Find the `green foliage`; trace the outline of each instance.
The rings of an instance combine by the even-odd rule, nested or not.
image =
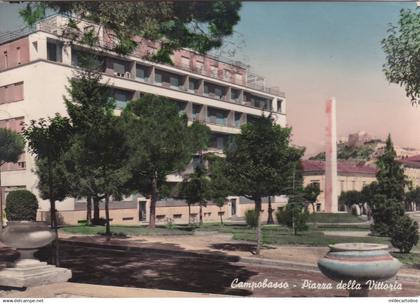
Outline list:
[[[408,192],[406,194],[406,204],[409,208],[409,209],[411,208],[411,204],[412,202],[416,203],[420,203],[420,188],[418,185],[417,187],[412,189]]]
[[[377,183],[366,190],[365,193],[371,196],[371,200],[367,201],[372,211],[374,222],[372,226],[372,232],[385,236],[390,236],[391,232],[395,225],[404,214],[405,188],[408,183],[401,164],[395,160],[396,155],[390,135],[388,136],[384,152],[378,159],[377,164],[378,169],[377,176]]]
[[[317,183],[309,183],[303,190],[303,196],[306,202],[311,204],[313,209],[313,211],[315,211],[314,207],[314,203],[316,202],[319,195],[321,191],[320,189],[320,185]]]
[[[390,199],[383,195],[377,194],[371,203],[372,211],[372,215],[374,222],[371,227],[372,233],[382,236],[390,236],[395,226],[399,221],[404,214],[404,207],[403,203],[398,201],[394,199]]]
[[[62,201],[68,194],[68,184],[65,178],[63,156],[69,147],[72,134],[72,128],[69,119],[56,114],[55,117],[46,119],[42,118],[37,121],[32,120],[28,126],[27,124],[22,132],[28,143],[29,149],[36,159],[36,172],[39,178],[38,185],[42,199],[48,199],[52,202],[57,201]]]
[[[290,140],[291,128],[284,128],[279,125],[274,125],[270,117],[260,117],[253,123],[242,126],[240,135],[233,136],[233,140],[226,150],[226,174],[236,194],[245,196],[253,200],[270,195],[277,195],[289,193],[292,186],[292,180],[291,176],[298,166],[299,161],[303,151],[294,147],[290,146]]]
[[[191,141],[191,131],[188,125],[186,116],[178,114],[178,110],[175,104],[164,97],[152,95],[146,95],[140,99],[130,102],[124,112],[123,115],[125,119],[132,159],[131,164],[134,171],[136,183],[138,184],[137,180],[146,182],[141,188],[141,192],[146,196],[150,194],[150,179],[156,175],[160,185],[163,182],[168,174],[181,170],[188,164],[194,151],[193,144]]]
[[[357,205],[361,203],[364,203],[363,196],[361,192],[355,190],[351,190],[349,191],[344,191],[340,194],[339,198],[339,202],[350,207],[356,204]]]
[[[159,41],[159,48],[157,52],[151,55],[150,59],[166,63],[171,63],[170,55],[173,51],[184,47],[189,48],[201,53],[205,53],[212,49],[221,47],[223,40],[233,33],[233,26],[238,23],[241,4],[240,0],[232,0],[226,1],[219,0],[215,1],[201,1],[195,2],[173,1],[158,2],[150,1],[140,1],[128,2],[124,1],[48,2],[35,2],[28,4],[26,8],[21,11],[21,15],[27,23],[31,25],[45,16],[45,7],[70,16],[78,16],[89,20],[101,26],[115,38],[117,43],[109,48],[121,54],[129,54],[145,40],[133,38],[137,35],[150,40]],[[71,29],[80,33],[73,38],[80,40],[82,35],[82,26],[78,26],[78,20],[74,19],[70,24]]]
[[[218,157],[209,162],[210,187],[210,195],[213,202],[219,207],[223,207],[226,201],[227,196],[233,193],[231,187],[229,180],[226,175],[224,170],[225,164],[225,158]]]
[[[197,166],[192,174],[191,174],[181,182],[180,191],[181,196],[185,199],[187,204],[192,205],[197,203],[203,206],[207,206],[207,201],[210,196],[210,181],[207,175],[207,171],[201,166]]]
[[[18,161],[19,157],[23,152],[24,148],[24,141],[22,136],[11,130],[4,128],[0,128],[0,166],[7,162],[11,162],[15,163]]]
[[[419,51],[420,45],[420,11],[404,9],[400,13],[400,19],[398,25],[390,25],[388,31],[388,35],[382,42],[383,49],[386,55],[386,62],[384,68],[385,75],[388,81],[404,87],[407,96],[413,104],[420,102],[420,55]]]
[[[166,176],[172,173],[178,172],[185,168],[190,161],[193,154],[201,150],[206,147],[200,145],[197,141],[193,141],[195,137],[194,132],[198,130],[203,135],[203,126],[194,124],[194,127],[188,126],[187,116],[179,114],[175,103],[168,100],[167,98],[153,95],[146,95],[139,100],[131,101],[123,112],[123,116],[130,156],[127,162],[131,173],[131,177],[126,187],[141,193],[145,196],[151,196],[152,201],[151,206],[151,215],[150,226],[154,226],[154,212],[156,201],[159,199],[161,190],[166,181]],[[200,143],[207,142],[203,138]]]
[[[308,213],[304,210],[304,206],[305,202],[302,192],[290,195],[288,203],[285,208],[280,208],[276,213],[277,222],[281,225],[284,225],[292,228],[295,235],[300,231],[304,231],[308,229],[308,225],[306,223],[308,219]]]
[[[7,195],[6,202],[6,206],[5,210],[6,216],[9,221],[36,221],[36,217],[38,206],[38,202],[36,196],[28,190],[16,190],[11,192]]]
[[[405,201],[405,188],[408,183],[402,165],[395,159],[396,155],[390,135],[389,135],[387,139],[385,149],[383,154],[378,159],[377,164],[376,162],[378,168],[377,179],[378,184],[377,189],[377,193],[382,194],[391,199],[395,199],[398,201]]]
[[[257,221],[258,219],[257,214],[255,210],[256,209],[250,209],[245,212],[245,219],[247,226],[253,228],[257,227],[258,223]]]
[[[394,247],[399,249],[401,253],[409,253],[413,247],[417,245],[419,239],[418,230],[418,223],[410,218],[410,217],[404,214],[398,221],[393,228],[391,235],[391,243]]]
[[[259,220],[262,197],[286,194],[290,193],[294,189],[295,175],[298,171],[299,163],[303,150],[290,146],[290,142],[291,128],[284,128],[279,125],[274,125],[271,117],[260,116],[254,123],[247,123],[241,127],[241,134],[233,136],[232,142],[228,146],[225,151],[226,159],[225,171],[234,192],[238,195],[244,196],[252,200],[254,200],[258,224],[257,229],[257,247],[256,254],[259,254],[261,242],[261,232]]]
[[[376,142],[371,142],[363,144],[362,146],[350,146],[346,143],[337,143],[337,159],[344,160],[355,160],[366,161],[372,159],[373,155],[375,151]],[[311,160],[325,160],[325,151],[318,154],[309,158]]]

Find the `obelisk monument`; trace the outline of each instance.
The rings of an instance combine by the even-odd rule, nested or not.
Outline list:
[[[338,211],[337,182],[338,184],[337,175],[337,154],[336,113],[336,101],[334,97],[327,100],[326,107],[327,122],[326,131],[326,150],[325,173],[325,213],[337,213]]]

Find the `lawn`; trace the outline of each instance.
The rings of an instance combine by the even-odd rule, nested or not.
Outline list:
[[[294,235],[292,231],[286,227],[277,225],[266,225],[262,227],[263,235],[263,244],[289,245],[327,246],[329,244],[351,242],[365,242],[374,243],[389,244],[388,238],[380,237],[353,237],[331,236],[325,236],[322,231],[327,229],[321,229],[315,226],[310,226],[308,231],[301,232],[297,235]],[[233,233],[233,239],[237,240],[256,241],[256,230],[243,225],[227,225],[223,226],[217,225],[205,225],[198,230],[215,230],[224,233]],[[348,226],[345,230],[349,230]]]
[[[316,213],[309,215],[308,222],[313,223],[358,223],[365,222],[362,218],[348,213]]]
[[[418,269],[420,268],[420,253],[414,253],[412,252],[408,254],[405,254],[397,252],[393,252],[391,253],[395,258],[399,259],[400,262],[406,265],[408,265],[414,267]]]
[[[150,229],[146,226],[125,226],[111,225],[111,231],[113,235],[122,236],[128,236],[151,235],[193,235],[193,229],[186,226],[173,226],[173,229],[166,226],[159,226],[154,229]],[[105,234],[105,226],[90,226],[80,225],[78,226],[74,226],[64,227],[59,230],[67,233],[88,235]]]

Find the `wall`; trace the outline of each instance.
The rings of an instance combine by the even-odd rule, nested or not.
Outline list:
[[[337,179],[337,192],[339,197],[342,191],[347,191],[354,190],[361,191],[364,186],[376,181],[376,176],[350,175],[341,175],[339,174]],[[311,183],[316,182],[320,184],[321,192],[317,200],[316,204],[319,203],[321,208],[320,211],[323,212],[325,211],[325,196],[323,190],[325,187],[325,175],[313,174],[305,174],[303,177],[303,185],[306,186]],[[312,211],[312,207],[310,206],[308,211]]]
[[[15,66],[24,64],[29,62],[29,45],[28,38],[27,37],[17,40],[1,45],[0,46],[0,71],[9,68],[15,67]]]

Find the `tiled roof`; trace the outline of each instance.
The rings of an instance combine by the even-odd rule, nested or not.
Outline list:
[[[370,175],[375,176],[377,171],[376,167],[364,165],[357,165],[353,163],[346,161],[337,161],[337,174],[357,174]],[[303,173],[308,173],[312,172],[323,173],[325,172],[325,161],[313,160],[302,160]]]
[[[413,156],[401,159],[400,162],[401,163],[405,166],[407,167],[420,168],[420,155],[416,155],[414,156]]]

